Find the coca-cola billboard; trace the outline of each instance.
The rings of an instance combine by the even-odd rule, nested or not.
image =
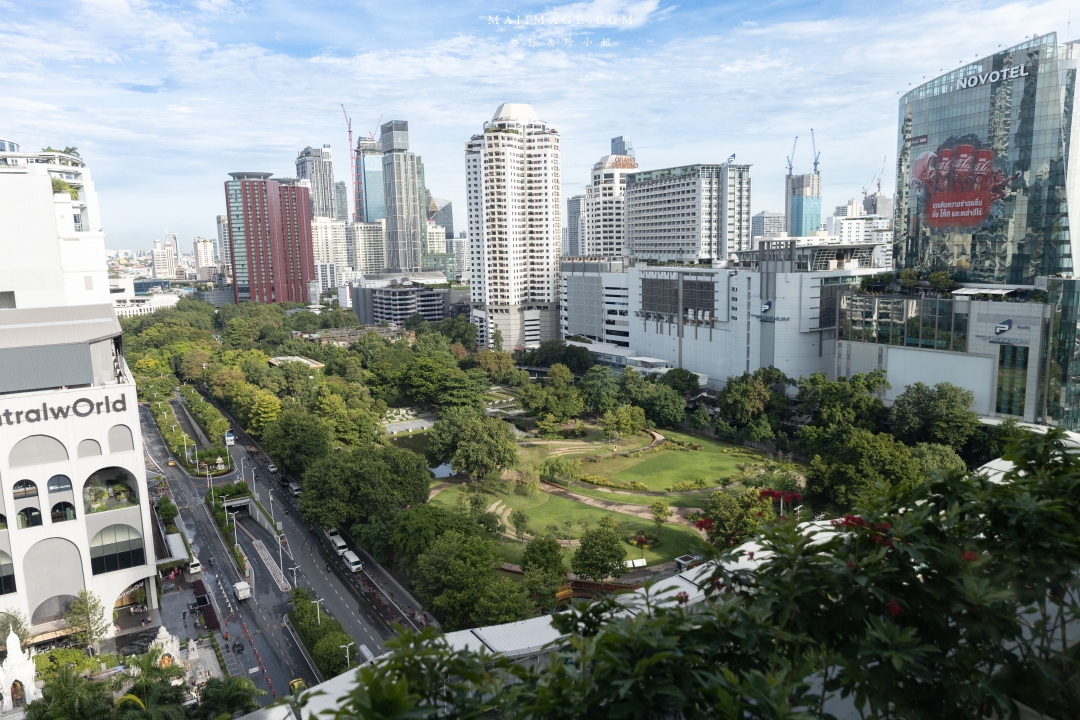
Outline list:
[[[916,156],[911,166],[911,187],[913,195],[919,199],[920,213],[923,223],[932,229],[949,230],[968,230],[981,226],[991,218],[994,205],[1005,198],[1020,173],[1005,176],[1005,159],[997,157],[996,151],[987,146],[973,133],[958,137],[951,137],[934,151],[926,151]]]

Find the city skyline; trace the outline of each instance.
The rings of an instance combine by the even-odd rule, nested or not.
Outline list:
[[[166,226],[187,242],[196,235],[212,236],[215,217],[225,210],[217,188],[229,171],[258,170],[289,178],[298,148],[328,144],[344,159],[347,141],[340,103],[354,117],[354,140],[376,126],[379,116],[409,118],[414,151],[423,158],[431,192],[459,204],[466,198],[462,140],[502,102],[530,103],[563,137],[562,196],[583,193],[591,166],[617,135],[631,136],[643,171],[699,162],[722,163],[731,153],[754,168],[753,212],[782,207],[786,156],[797,133],[796,172],[810,171],[809,128],[815,129],[823,179],[823,207],[833,207],[861,194],[881,174],[882,188],[891,194],[895,174],[896,100],[913,83],[1017,41],[1016,18],[1035,18],[1030,33],[1067,29],[1069,7],[1063,2],[1000,3],[974,11],[967,5],[908,4],[890,21],[882,9],[843,3],[811,8],[791,3],[751,10],[725,5],[608,2],[581,3],[572,6],[500,8],[497,15],[551,14],[632,16],[632,25],[514,25],[488,23],[495,10],[471,3],[412,12],[408,24],[376,5],[350,10],[285,5],[256,18],[244,6],[223,1],[191,3],[170,11],[126,4],[92,9],[75,5],[37,14],[0,4],[0,17],[9,19],[0,39],[10,50],[0,62],[4,76],[5,134],[29,148],[74,144],[95,170],[109,247],[147,248]],[[146,179],[166,166],[171,174],[169,194]],[[69,48],[62,61],[43,49],[58,42]],[[359,40],[345,29],[362,22],[369,30]],[[526,67],[538,70],[526,84],[513,81]],[[295,15],[288,34],[280,34],[285,12]],[[584,37],[610,40],[610,47],[580,43]],[[686,130],[667,132],[673,119]],[[621,81],[633,77],[633,93]]]

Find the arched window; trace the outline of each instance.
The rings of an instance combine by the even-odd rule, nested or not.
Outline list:
[[[0,514],[0,530],[7,530],[7,522],[6,515]]]
[[[135,529],[127,525],[117,524],[105,528],[93,538],[90,547],[92,574],[96,575],[145,564],[142,536]]]
[[[118,467],[109,467],[94,473],[86,482],[83,489],[84,515],[138,505],[137,485],[133,476],[123,469]]]
[[[98,456],[102,455],[100,443],[92,439],[85,439],[79,443],[77,450],[77,454],[79,458]]]
[[[19,529],[23,529],[42,525],[42,519],[40,511],[35,507],[28,507],[21,510],[17,513],[17,524]]]
[[[0,595],[12,593],[16,592],[16,588],[12,557],[0,549]]]
[[[134,450],[133,436],[131,430],[125,425],[116,425],[111,428],[108,433],[108,438],[110,453],[116,453]]]
[[[9,468],[22,467],[69,460],[66,449],[62,443],[53,437],[44,435],[34,435],[19,441],[11,450],[9,456]]]
[[[53,505],[51,512],[51,521],[55,523],[68,521],[76,519],[76,512],[73,504],[66,501],[62,501]]]
[[[56,475],[49,479],[47,486],[49,493],[54,493],[73,490],[70,479],[66,476],[62,475]]]
[[[29,480],[22,480],[14,484],[13,491],[13,497],[17,500],[27,498],[36,497],[38,494],[37,488],[35,483]]]

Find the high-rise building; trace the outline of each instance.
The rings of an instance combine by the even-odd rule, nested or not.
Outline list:
[[[427,225],[427,244],[425,254],[438,254],[447,252],[447,246],[445,229],[434,220],[430,219],[426,221]]]
[[[462,230],[457,237],[453,239],[453,250],[455,258],[456,279],[460,280],[469,278],[469,270],[468,261],[469,257],[467,233]]]
[[[785,177],[785,214],[787,223],[786,230],[790,236],[808,236],[821,228],[821,176],[819,172],[809,174],[796,175],[790,174]]]
[[[349,264],[346,222],[329,218],[316,217],[311,223],[313,258],[315,262],[332,263],[336,265],[339,270],[344,270]]]
[[[152,263],[153,275],[156,278],[167,279],[173,279],[177,277],[176,258],[176,249],[173,238],[168,236],[176,234],[166,232],[167,238],[163,246],[161,241],[155,239],[152,254]]]
[[[892,217],[894,210],[894,205],[893,198],[884,194],[879,190],[874,193],[866,195],[863,200],[864,214]]]
[[[348,193],[346,181],[337,181],[334,185],[334,219],[345,222],[349,220],[348,205]]]
[[[332,218],[336,217],[335,208],[335,191],[331,150],[329,144],[324,144],[321,149],[315,149],[309,146],[299,152],[296,162],[297,179],[306,180],[310,183],[310,192],[312,217],[323,217]]]
[[[453,216],[452,203],[448,200],[429,196],[427,208],[427,218],[443,228],[445,238],[450,239],[454,238]]]
[[[859,217],[867,214],[864,203],[852,197],[845,205],[837,206],[834,211],[834,217],[839,218],[849,218]]]
[[[361,222],[349,223],[346,227],[349,265],[354,271],[371,274],[383,272],[386,268],[386,249],[385,218],[377,221],[367,223]]]
[[[584,221],[579,230],[581,240],[579,254],[586,257],[605,257],[622,256],[626,254],[624,205],[627,174],[637,169],[637,164],[633,157],[626,155],[606,155],[592,167],[591,181],[586,190],[584,205]]]
[[[385,197],[385,190],[383,174],[383,155],[380,141],[360,139],[357,143],[355,157],[354,177],[356,190],[355,201],[355,220],[358,222],[373,223],[386,218]]]
[[[237,303],[247,300],[258,302],[308,302],[307,283],[314,279],[313,254],[311,230],[310,191],[304,182],[291,179],[271,180],[271,173],[255,172],[229,173],[232,179],[224,182],[233,260],[234,294]]]
[[[494,347],[498,336],[505,349],[528,347],[558,336],[558,269],[561,221],[559,134],[540,118],[529,104],[506,103],[500,106],[490,121],[485,122],[482,134],[474,135],[466,145],[469,250],[472,321],[478,325],[478,343]]]
[[[636,157],[632,140],[629,136],[621,136],[611,139],[611,155],[622,156],[627,156],[632,158]]]
[[[228,219],[228,215],[216,215],[217,235],[218,240],[216,249],[217,257],[217,262],[226,277],[231,277],[232,260],[231,259],[231,248],[229,244]]]
[[[732,163],[702,164],[628,174],[626,190],[627,239],[630,255],[636,258],[692,264],[713,261],[726,261],[730,254],[751,249],[750,218],[751,189],[749,165]]]
[[[581,241],[584,218],[584,209],[585,195],[575,195],[567,199],[567,209],[566,244],[565,255],[572,257],[582,256],[582,246]]]
[[[98,199],[90,169],[78,154],[50,150],[39,152],[20,151],[19,143],[0,138],[0,267],[0,310],[111,303],[104,240]]]
[[[193,244],[194,256],[197,279],[201,281],[212,281],[218,271],[218,267],[214,259],[214,241],[205,238],[195,237]]]
[[[422,255],[426,240],[427,229],[425,208],[426,190],[421,159],[409,151],[408,121],[391,121],[382,125],[380,140],[382,152],[384,190],[386,211],[387,255],[387,267],[393,272],[405,272],[421,270],[422,265]]]
[[[327,294],[332,288],[336,288],[339,283],[339,268],[335,263],[316,261],[314,264],[314,279],[318,286],[320,296]],[[310,298],[310,302],[316,302],[318,298]]]
[[[0,592],[5,610],[25,618],[28,644],[40,650],[71,630],[62,620],[72,601],[84,591],[94,594],[108,611],[126,617],[138,591],[145,593],[144,603],[150,611],[158,607],[152,518],[146,481],[135,381],[124,358],[122,331],[111,302],[101,220],[90,172],[76,154],[55,152],[22,153],[14,143],[0,141],[0,338],[0,388],[5,406],[0,414],[0,512],[6,517],[0,545]],[[10,712],[14,693],[27,703],[42,696],[34,683],[33,661],[9,637],[3,709]],[[114,638],[115,625],[107,622],[103,637]]]
[[[776,237],[781,233],[786,232],[785,218],[784,214],[766,211],[762,211],[752,216],[751,221],[751,229],[750,234],[752,239],[763,238],[767,239]]]

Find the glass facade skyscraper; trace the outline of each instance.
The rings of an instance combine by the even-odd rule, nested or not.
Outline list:
[[[386,218],[385,196],[381,146],[379,140],[366,140],[362,139],[357,142],[354,168],[355,180],[355,218],[357,222],[373,223]]]
[[[895,249],[898,267],[924,272],[944,270],[960,282],[1031,285],[1037,276],[1072,275],[1074,266],[1068,202],[1076,173],[1068,173],[1076,72],[1072,45],[1059,45],[1053,32],[983,58],[919,86],[900,98]]]

